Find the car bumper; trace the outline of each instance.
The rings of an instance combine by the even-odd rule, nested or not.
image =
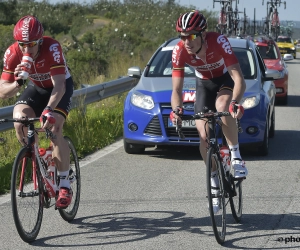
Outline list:
[[[199,136],[195,127],[189,128],[181,128],[186,138],[184,139],[179,138],[177,133],[175,127],[168,127],[168,117],[171,110],[163,110],[160,113],[159,107],[154,107],[154,113],[150,113],[144,110],[134,107],[131,105],[124,108],[124,120],[123,135],[124,139],[127,143],[138,144],[147,146],[164,145],[178,145],[195,146],[199,145]],[[239,144],[242,146],[255,145],[261,145],[264,139],[265,123],[265,118],[262,112],[258,111],[259,107],[256,108],[249,110],[245,110],[245,114],[241,121],[241,125],[244,133],[239,134]],[[254,133],[249,133],[254,130]]]

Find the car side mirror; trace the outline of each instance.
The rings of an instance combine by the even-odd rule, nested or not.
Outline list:
[[[142,72],[140,68],[141,67],[135,66],[131,67],[128,69],[127,75],[134,78],[140,78],[142,74]]]
[[[269,80],[274,80],[278,79],[283,78],[282,73],[280,71],[271,69],[267,69],[265,72],[264,80],[266,81]]]

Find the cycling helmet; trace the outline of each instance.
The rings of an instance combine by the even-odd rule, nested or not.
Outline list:
[[[39,20],[36,17],[28,15],[21,18],[16,24],[14,28],[13,35],[15,40],[22,42],[26,42],[38,40],[38,39],[42,38],[44,31],[43,27]]]
[[[176,27],[176,31],[179,32],[187,32],[193,30],[199,31],[200,32],[204,31],[207,27],[207,22],[203,14],[198,11],[191,11],[193,12],[188,12],[184,14],[181,15],[177,21]]]

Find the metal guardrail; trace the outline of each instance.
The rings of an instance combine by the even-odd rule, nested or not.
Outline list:
[[[130,77],[122,77],[118,79],[108,82],[103,83],[80,89],[74,91],[72,98],[71,109],[96,102],[112,96],[120,94],[130,90],[138,83],[138,79]],[[0,108],[0,119],[12,118],[13,111],[14,105]],[[0,126],[0,131],[4,131],[13,128],[13,123],[2,123]]]

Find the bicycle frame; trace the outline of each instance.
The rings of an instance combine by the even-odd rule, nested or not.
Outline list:
[[[35,134],[41,132],[45,132],[47,136],[53,137],[52,131],[46,130],[41,128],[35,129],[33,122],[39,118],[33,118],[24,126],[28,127],[27,138],[27,143],[26,147],[31,151],[32,164],[33,170],[33,175],[32,177],[34,190],[38,190],[37,180],[37,176],[36,172],[38,168],[42,176],[43,181],[45,185],[48,196],[51,198],[55,197],[58,189],[56,182],[56,171],[49,173],[47,172],[47,168],[44,161],[41,157],[38,150],[38,144],[35,139]],[[22,165],[22,178],[20,179],[19,192],[21,195],[22,193],[23,181],[23,177],[25,169],[26,163],[24,158]]]

